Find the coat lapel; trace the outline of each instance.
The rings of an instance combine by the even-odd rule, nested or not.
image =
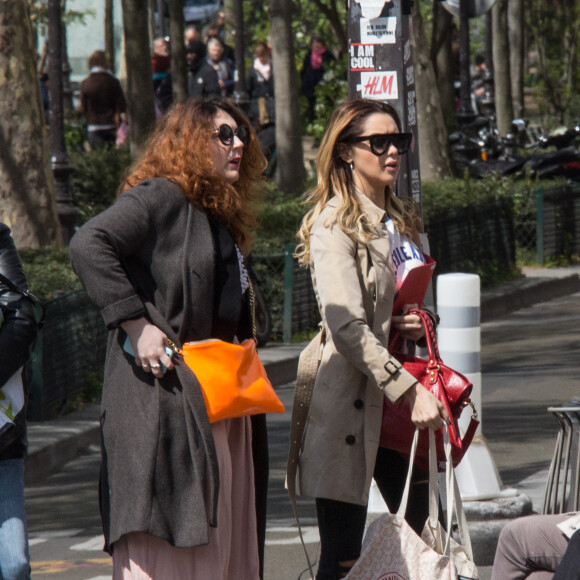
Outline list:
[[[209,222],[204,212],[189,203],[186,233],[185,248],[196,248],[195,255],[184,254],[183,266],[184,294],[184,314],[182,327],[180,331],[180,341],[184,341],[186,335],[202,339],[211,335],[213,310],[215,260],[213,238]]]

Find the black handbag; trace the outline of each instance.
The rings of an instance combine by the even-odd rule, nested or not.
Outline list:
[[[21,369],[20,375],[15,374],[0,386],[0,409],[3,419],[0,423],[0,453],[12,444],[15,439],[19,436],[18,419],[25,411],[25,389],[26,377],[22,375],[26,369]],[[0,273],[0,281],[9,290],[30,301],[34,306],[35,319],[37,330],[41,329],[44,323],[45,311],[42,301],[32,293],[15,285],[10,279]],[[2,328],[5,317],[5,311],[9,311],[13,315],[18,309],[14,299],[4,293],[0,295],[0,333]],[[29,347],[31,353],[34,346],[34,341]]]

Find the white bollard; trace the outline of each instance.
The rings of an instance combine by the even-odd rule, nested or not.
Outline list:
[[[480,423],[473,442],[456,470],[457,479],[462,498],[467,501],[491,499],[513,495],[515,490],[506,490],[502,493],[502,482],[490,452],[482,436],[481,370],[480,311],[480,277],[474,274],[453,273],[437,276],[437,312],[440,317],[438,329],[438,345],[442,361],[448,366],[465,375],[473,384],[471,398],[478,412]],[[460,430],[463,434],[469,423],[471,416],[470,408],[466,407],[459,421]]]

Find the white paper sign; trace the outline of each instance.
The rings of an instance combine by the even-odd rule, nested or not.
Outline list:
[[[395,38],[397,18],[395,17],[383,17],[374,19],[362,18],[360,20],[360,26],[361,44],[396,44],[396,36]]]
[[[360,4],[363,17],[370,19],[374,19],[379,17],[382,11],[385,4],[391,2],[391,0],[356,0],[356,2]]]
[[[398,99],[398,88],[397,75],[396,71],[375,71],[373,72],[361,72],[361,84],[357,86],[357,90],[360,91],[362,98],[377,100],[394,100]]]

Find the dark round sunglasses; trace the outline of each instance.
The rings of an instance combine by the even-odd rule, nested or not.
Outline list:
[[[386,153],[392,144],[397,150],[399,155],[407,153],[411,144],[413,137],[413,133],[389,133],[387,134],[376,134],[351,138],[346,142],[353,143],[358,143],[366,141],[369,141],[371,151],[375,156],[380,156]]]
[[[213,131],[214,134],[217,134],[220,140],[224,145],[228,146],[232,145],[234,139],[234,135],[238,137],[244,146],[247,146],[250,140],[250,134],[249,130],[246,126],[242,125],[238,126],[235,132],[228,124],[222,124],[219,128]]]

